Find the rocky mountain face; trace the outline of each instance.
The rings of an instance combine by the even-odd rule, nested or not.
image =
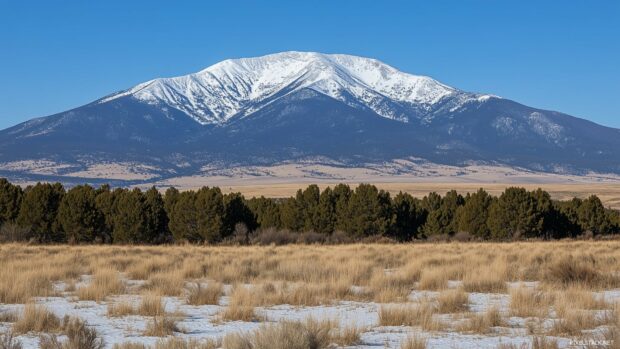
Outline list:
[[[445,85],[428,77],[407,74],[376,60],[354,56],[299,52],[287,52],[255,58],[226,60],[197,73],[174,78],[155,79],[66,112],[31,120],[7,129],[0,131],[0,176],[35,178],[39,176],[71,177],[96,165],[120,163],[145,167],[158,178],[200,174],[205,168],[230,168],[235,166],[270,165],[286,162],[307,161],[327,162],[346,167],[410,158],[423,159],[431,163],[461,166],[471,164],[481,164],[514,167],[546,172],[580,174],[592,172],[620,174],[620,131],[557,112],[535,109],[498,96],[465,92]],[[39,173],[32,170],[32,163],[50,163],[51,171]]]

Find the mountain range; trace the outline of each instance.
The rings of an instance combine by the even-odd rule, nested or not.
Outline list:
[[[348,55],[305,52],[285,52],[260,57],[225,60],[196,73],[179,77],[155,79],[68,111],[31,120],[0,131],[0,176],[24,180],[53,179],[76,182],[110,178],[135,183],[185,176],[234,175],[237,168],[267,167],[295,163],[321,164],[343,169],[359,168],[409,160],[412,170],[418,163],[457,167],[488,166],[558,174],[583,175],[594,173],[618,175],[620,171],[620,130],[603,126],[559,112],[536,109],[495,95],[466,92],[443,84],[429,77],[409,74],[374,59]]]

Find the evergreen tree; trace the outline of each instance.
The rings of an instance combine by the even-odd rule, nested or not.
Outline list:
[[[147,209],[145,203],[144,196],[139,189],[130,190],[115,191],[114,210],[114,216],[113,223],[114,229],[112,234],[113,242],[123,244],[131,244],[144,243],[149,241],[147,215]]]
[[[186,241],[194,243],[203,241],[203,238],[200,232],[196,202],[197,196],[196,192],[192,191],[185,191],[180,194],[173,207],[170,212],[169,219],[169,228],[173,235],[175,241]]]
[[[332,194],[335,205],[335,225],[334,230],[346,231],[348,227],[349,223],[348,219],[349,215],[349,202],[353,192],[349,186],[345,184],[339,184],[334,187]]]
[[[332,234],[335,228],[336,220],[336,197],[331,188],[327,187],[320,195],[317,208],[313,220],[314,224],[313,228],[316,232],[324,234]]]
[[[481,188],[475,193],[470,195],[468,194],[464,205],[460,207],[457,212],[458,230],[466,232],[474,236],[482,238],[488,238],[490,234],[487,224],[489,208],[493,201],[492,197],[483,189]]]
[[[14,185],[9,182],[4,178],[0,178],[0,226],[7,222],[14,222],[17,217],[19,213],[22,197],[23,193],[21,187]]]
[[[16,221],[22,227],[29,229],[31,237],[40,242],[57,242],[64,241],[65,237],[57,221],[57,214],[60,203],[64,195],[64,189],[61,184],[36,183],[36,185],[28,188],[25,192],[21,203],[20,210]]]
[[[423,224],[424,223],[425,215],[421,206],[421,202],[419,202],[409,194],[401,192],[395,196],[393,200],[394,224],[392,228],[393,237],[401,241],[408,241],[414,238],[417,238],[418,231]]]
[[[523,188],[518,188],[512,187],[506,189],[499,198],[491,206],[489,212],[488,224],[492,237],[500,239],[542,236],[545,230],[545,219],[550,208],[551,204],[547,194],[540,192],[529,193]]]
[[[58,211],[58,221],[66,235],[68,241],[74,243],[90,243],[96,240],[104,241],[101,235],[105,228],[105,222],[104,217],[97,207],[96,202],[97,195],[95,190],[86,184],[81,186],[77,186],[69,190],[62,198]]]
[[[101,235],[104,241],[109,242],[112,240],[112,233],[114,229],[115,209],[115,200],[116,194],[123,192],[121,189],[116,189],[113,193],[108,185],[105,185],[96,190],[96,197],[95,201],[97,209],[101,212],[104,218],[104,222],[103,229]]]
[[[280,206],[280,218],[282,227],[297,232],[301,231],[304,225],[304,218],[303,211],[301,205],[300,200],[302,196],[302,191],[298,190],[296,197],[292,197],[284,200],[283,201]]]
[[[198,217],[199,231],[202,240],[212,244],[218,242],[224,237],[225,231],[224,220],[225,210],[223,200],[223,196],[219,188],[215,187],[211,188],[207,187],[202,187],[196,194],[196,209]]]
[[[248,206],[243,196],[239,193],[231,193],[224,196],[223,200],[225,209],[224,218],[224,237],[230,236],[234,231],[236,225],[240,223],[244,224],[248,232],[255,230],[257,227],[256,217],[252,211]]]
[[[454,190],[448,192],[444,198],[442,198],[438,208],[429,212],[426,222],[423,228],[424,235],[428,237],[434,235],[452,235],[456,233],[458,229],[456,217],[457,209],[464,204],[464,198]],[[436,207],[436,202],[429,202],[429,208]]]
[[[298,208],[303,221],[302,231],[317,231],[317,226],[318,210],[320,195],[320,190],[318,186],[314,184],[307,187],[303,192],[298,192],[296,199],[298,204]]]
[[[281,227],[280,216],[280,209],[278,205],[274,199],[269,199],[262,196],[261,197],[248,200],[248,206],[256,218],[257,226],[261,228],[268,228],[272,227],[277,228]]]
[[[174,206],[179,199],[180,195],[180,192],[176,189],[177,188],[171,187],[166,190],[164,197],[164,206],[166,211],[168,215],[170,215]]]
[[[162,243],[171,241],[172,237],[168,228],[169,220],[166,211],[164,201],[159,191],[154,186],[144,193],[144,200],[146,219],[146,226],[145,243]]]
[[[608,234],[613,232],[613,224],[610,220],[602,203],[598,197],[593,195],[584,200],[578,210],[579,224],[583,232],[589,231],[596,235],[601,234]]]
[[[441,205],[442,201],[442,197],[438,194],[436,192],[432,192],[428,194],[430,195],[425,196],[422,200],[422,208],[426,210],[429,214],[431,212],[439,209]]]
[[[392,223],[391,206],[390,194],[382,190],[380,192],[374,185],[364,184],[360,184],[355,190],[348,203],[347,218],[348,222],[346,232],[355,237],[360,238],[373,235],[385,235]]]

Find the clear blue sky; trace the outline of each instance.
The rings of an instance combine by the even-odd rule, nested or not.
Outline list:
[[[292,1],[56,1],[0,0],[0,129],[34,117],[48,115],[79,106],[105,95],[153,78],[182,75],[197,71],[226,58],[253,56],[289,50],[343,53],[374,57],[407,72],[431,76],[444,83],[464,90],[497,94],[531,106],[561,111],[606,125],[620,127],[620,1],[440,1]]]

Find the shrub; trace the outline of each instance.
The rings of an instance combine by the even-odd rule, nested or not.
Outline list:
[[[155,295],[149,295],[142,296],[141,302],[138,308],[138,314],[145,316],[161,316],[165,314],[165,309],[164,305],[162,301],[162,297]]]
[[[264,325],[254,332],[229,334],[224,337],[222,345],[223,349],[324,349],[329,347],[331,341],[330,334],[334,324],[330,321],[319,321],[310,319],[303,322],[282,321],[276,324]]]
[[[176,332],[180,332],[180,329],[178,328],[176,319],[170,317],[163,315],[165,316],[154,316],[152,320],[148,323],[145,330],[143,334],[146,336],[161,337],[172,335]]]
[[[187,303],[191,305],[215,305],[219,304],[219,300],[223,293],[223,284],[214,282],[209,282],[205,288],[198,282],[189,288],[188,293],[187,299]]]
[[[428,339],[414,335],[407,337],[402,343],[401,341],[400,349],[426,349],[427,345],[427,340]]]
[[[455,313],[462,312],[468,310],[469,306],[469,299],[468,294],[459,288],[454,290],[447,290],[440,293],[438,297],[438,311],[441,313]]]
[[[22,316],[13,326],[13,331],[18,334],[32,332],[59,332],[62,328],[61,320],[57,316],[50,312],[43,306],[32,304],[27,304],[24,309]]]
[[[84,321],[77,318],[65,318],[63,326],[63,330],[67,337],[67,340],[63,342],[59,341],[55,335],[44,335],[40,336],[40,349],[102,349],[106,347],[103,339],[99,337],[97,331],[93,328],[89,328]]]
[[[9,242],[24,242],[29,240],[30,236],[30,231],[28,228],[22,227],[14,223],[8,222],[3,224],[0,228],[0,242],[4,243]]]
[[[293,243],[297,241],[297,235],[288,230],[278,230],[274,228],[266,228],[256,232],[252,240],[253,244],[264,245],[282,245],[289,244]]]

